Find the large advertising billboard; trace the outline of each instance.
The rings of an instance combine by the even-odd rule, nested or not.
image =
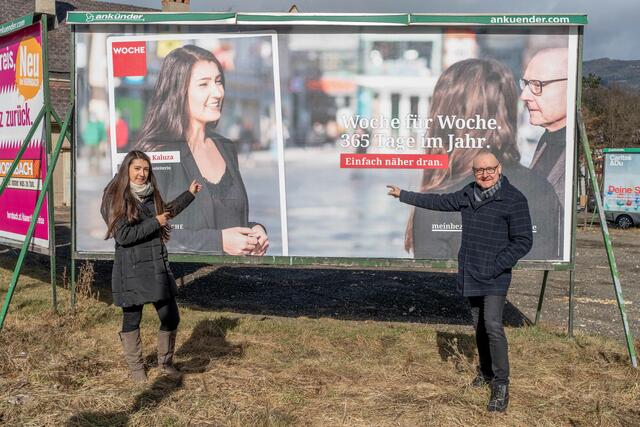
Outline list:
[[[226,243],[232,240],[230,229],[261,224],[272,242],[266,255],[287,256],[456,260],[461,234],[460,213],[412,209],[387,196],[387,183],[409,190],[440,193],[456,191],[474,180],[471,163],[481,149],[491,150],[502,166],[502,173],[528,198],[533,222],[534,245],[526,260],[569,262],[575,140],[574,136],[578,38],[576,26],[485,27],[457,26],[346,26],[288,25],[284,26],[236,25],[129,26],[113,25],[76,25],[77,205],[79,212],[98,212],[102,192],[126,152],[138,148],[150,155],[163,197],[171,200],[194,178],[206,187],[195,203],[175,219],[169,247],[171,253],[229,254]],[[99,215],[78,215],[76,228],[78,252],[110,252],[114,243],[104,240],[106,228]]]
[[[4,180],[38,114],[44,105],[43,84],[43,60],[41,40],[41,28],[39,23],[0,37],[0,180]],[[42,187],[46,172],[46,145],[44,135],[44,121],[41,120],[0,198],[0,242],[11,245],[20,245],[24,242],[40,191],[46,191]],[[47,249],[49,244],[47,208],[40,210],[36,223],[32,245],[32,249]]]

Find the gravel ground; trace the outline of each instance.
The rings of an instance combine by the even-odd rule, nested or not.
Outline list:
[[[597,225],[592,228],[579,228],[576,241],[575,302],[574,331],[600,334],[624,340],[623,327],[615,293],[601,231]],[[625,304],[625,308],[631,331],[636,339],[640,339],[640,228],[624,230],[609,227]],[[568,306],[569,272],[550,272],[541,319],[541,322],[549,323],[566,327],[568,320]],[[542,280],[542,272],[517,272],[509,294],[509,300],[531,319],[535,318],[535,313]]]

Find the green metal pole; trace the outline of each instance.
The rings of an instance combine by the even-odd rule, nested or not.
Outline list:
[[[62,127],[62,123],[60,118],[58,114],[56,112],[54,108],[51,108],[50,111],[51,114],[54,120],[55,120],[59,127]]]
[[[597,205],[596,205],[591,217],[590,224],[590,228],[592,228],[595,221],[596,217],[598,217],[598,210]],[[594,188],[592,183],[592,192],[596,191],[595,190],[595,186]],[[597,179],[597,176],[596,177]]]
[[[544,270],[542,284],[537,307],[534,325],[538,324],[538,323],[540,319],[543,302],[544,297],[546,288],[549,271],[550,270]]]
[[[70,265],[71,272],[70,277],[70,299],[72,311],[76,305],[76,146],[72,129],[69,125],[69,139],[71,147],[71,221],[71,237],[70,254],[71,258]],[[76,82],[75,61],[75,50],[76,46],[75,39],[75,26],[71,26],[70,37],[70,46],[72,46],[70,54],[70,89],[70,108],[74,109],[75,101],[75,86]],[[72,117],[78,117],[76,111]]]
[[[569,270],[569,307],[568,330],[568,336],[573,338],[574,316],[574,310],[575,306],[574,302],[575,282],[575,270]]]
[[[8,185],[11,177],[22,157],[34,134],[45,114],[45,109],[44,105],[38,114],[32,126],[24,140],[20,149],[16,155],[14,160],[8,170],[5,177],[0,186],[0,196]]]
[[[588,163],[590,178],[594,187],[594,193],[598,211],[603,238],[605,245],[616,297],[622,320],[626,342],[628,353],[633,367],[637,369],[637,358],[632,335],[629,326],[625,309],[625,305],[620,282],[619,275],[606,220],[604,213],[599,185],[595,176],[595,171],[589,148],[586,131],[581,112],[579,112],[578,121],[582,144],[584,148],[585,156]]]
[[[45,110],[45,130],[46,152],[47,159],[50,164],[52,157],[51,120],[52,118],[49,86],[48,59],[48,34],[47,15],[43,14],[40,21],[41,25],[42,37],[41,41],[42,45],[43,67],[43,90]],[[47,201],[49,249],[52,308],[56,313],[58,307],[57,300],[56,277],[56,250],[55,227],[55,197],[53,179],[51,179],[46,190],[48,194]]]
[[[596,206],[596,210],[592,212],[592,214],[589,227],[592,228],[593,226],[594,221],[598,214],[597,208]]]
[[[578,191],[578,173],[579,151],[579,146],[576,141],[574,152],[574,161],[572,179],[572,193],[570,199],[571,213],[572,211],[571,222],[571,245],[570,260],[572,267],[569,271],[569,292],[568,337],[573,337],[574,314],[575,270],[576,260],[577,213],[576,198]],[[577,57],[578,61],[576,78],[577,82],[576,93],[576,114],[581,105],[582,95],[582,70],[583,48],[583,27],[578,27],[578,48]],[[572,131],[575,142],[579,136],[575,124]]]
[[[577,173],[579,157],[579,148],[576,143],[573,174],[573,192],[571,197],[572,215],[572,220],[571,225],[572,229],[571,240],[571,263],[573,268],[569,270],[568,311],[568,336],[573,337],[575,306],[575,302],[574,297],[576,280],[575,282],[576,269],[575,271],[577,224],[577,209],[576,204],[577,188],[578,184],[577,179],[578,175]],[[575,128],[574,129],[574,141],[576,141],[579,136]],[[577,82],[581,82],[581,78],[579,77]]]
[[[42,191],[39,195],[37,201],[24,242],[21,249],[18,259],[0,315],[0,330],[2,329],[15,288],[20,275],[21,269],[31,240],[34,233],[37,220],[45,198],[46,192]],[[68,122],[63,127],[62,131],[58,138],[51,163],[47,167],[47,174],[42,188],[47,188],[49,182],[52,178],[53,174],[52,172],[55,167],[64,139]],[[69,109],[66,119],[68,121],[73,108]]]

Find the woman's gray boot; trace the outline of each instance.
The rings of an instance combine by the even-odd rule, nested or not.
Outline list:
[[[129,369],[133,381],[137,383],[145,382],[147,379],[142,356],[142,347],[140,335],[140,329],[129,332],[120,332],[119,334],[123,349],[124,357]]]
[[[158,351],[158,366],[164,374],[175,376],[181,375],[180,371],[175,368],[173,364],[173,358],[177,333],[177,329],[172,331],[164,331],[160,330],[158,333],[158,345],[157,343]]]

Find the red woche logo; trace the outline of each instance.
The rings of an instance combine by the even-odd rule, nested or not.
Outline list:
[[[146,51],[146,42],[142,41],[138,42],[116,42],[112,43],[113,73],[113,77],[138,76],[145,76],[147,72]]]

